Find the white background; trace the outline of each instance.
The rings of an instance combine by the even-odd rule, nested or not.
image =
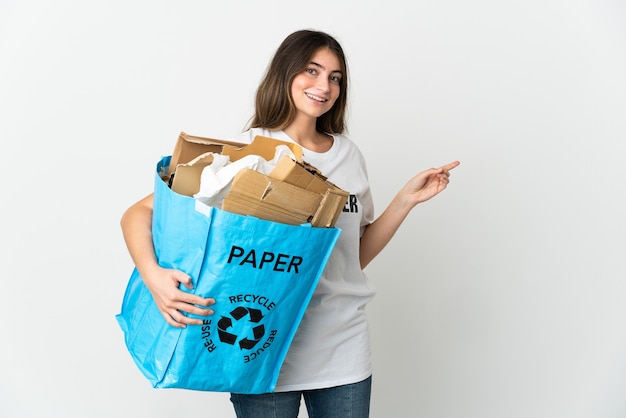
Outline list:
[[[446,192],[416,209],[389,246],[367,270],[380,292],[370,307],[374,357],[373,417],[475,418],[623,418],[626,414],[626,236],[624,174],[626,127],[626,6],[622,0],[331,1],[299,2],[283,1],[34,1],[0,0],[0,135],[2,146],[1,256],[0,417],[234,417],[227,394],[152,388],[132,362],[115,319],[132,266],[118,226],[122,211],[152,190],[154,164],[161,156],[170,154],[179,132],[225,139],[241,131],[251,114],[254,91],[276,46],[293,30],[310,27],[332,33],[344,45],[351,73],[349,133],[366,155],[378,214],[413,173],[457,159],[461,161]]]

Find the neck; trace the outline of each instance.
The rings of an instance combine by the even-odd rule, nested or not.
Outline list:
[[[333,139],[330,135],[318,132],[315,125],[316,119],[311,119],[306,123],[295,121],[283,130],[292,140],[306,149],[317,152],[323,152],[327,151],[332,147]]]

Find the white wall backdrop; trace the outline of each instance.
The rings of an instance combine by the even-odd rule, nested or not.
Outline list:
[[[159,156],[170,154],[179,131],[225,139],[241,130],[251,114],[253,92],[272,54],[284,36],[299,28],[315,28],[333,33],[345,47],[351,71],[350,135],[367,155],[378,214],[397,190],[413,173],[457,159],[461,162],[446,193],[417,208],[390,245],[368,269],[380,292],[369,309],[375,362],[372,417],[479,418],[623,418],[626,414],[626,235],[624,175],[626,128],[626,6],[622,0],[521,0],[341,2],[235,1],[34,1],[0,0],[0,132],[4,178],[0,216],[2,281],[0,297],[3,337],[0,346],[0,417],[234,417],[227,394],[151,388],[130,359],[115,319],[132,266],[121,236],[119,219],[124,209],[152,190],[152,170]]]

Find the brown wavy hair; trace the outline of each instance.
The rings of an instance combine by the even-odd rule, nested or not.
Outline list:
[[[343,134],[347,129],[345,120],[347,103],[348,83],[347,63],[342,47],[336,39],[330,35],[323,32],[311,30],[299,30],[287,36],[276,51],[256,92],[255,105],[255,113],[248,128],[265,128],[271,130],[280,130],[286,128],[295,118],[296,108],[291,95],[291,85],[295,76],[304,71],[315,53],[320,48],[327,48],[336,55],[340,63],[340,69],[343,75],[340,82],[340,93],[335,103],[331,109],[317,119],[316,126],[317,132]]]

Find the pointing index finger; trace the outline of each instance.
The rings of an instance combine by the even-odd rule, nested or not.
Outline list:
[[[455,161],[441,167],[445,173],[446,172],[447,172],[458,166],[460,163],[459,161]]]

